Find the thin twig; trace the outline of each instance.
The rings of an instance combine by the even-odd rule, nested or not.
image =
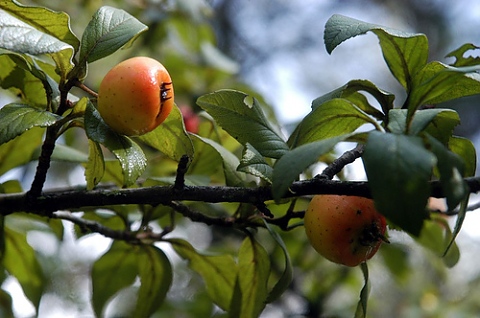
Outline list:
[[[363,144],[359,144],[351,150],[344,152],[340,157],[336,159],[324,169],[322,173],[316,176],[316,178],[321,178],[331,180],[337,174],[347,165],[353,163],[357,159],[362,156],[364,148]]]

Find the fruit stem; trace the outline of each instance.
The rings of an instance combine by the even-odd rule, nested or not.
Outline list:
[[[385,243],[391,244],[390,243],[390,242],[387,237],[379,233],[378,236],[379,240],[380,239]]]
[[[75,80],[74,83],[75,86],[78,87],[89,94],[96,98],[98,98],[98,93],[97,93],[88,87],[83,83],[78,80]]]

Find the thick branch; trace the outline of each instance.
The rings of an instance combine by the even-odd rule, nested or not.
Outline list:
[[[181,189],[177,189],[171,186],[156,186],[145,188],[104,190],[106,189],[87,191],[83,189],[47,190],[38,198],[28,201],[25,193],[0,195],[0,214],[5,215],[19,211],[35,213],[48,213],[60,210],[74,210],[89,207],[98,207],[110,205],[131,204],[148,204],[153,205],[168,204],[173,201],[197,201],[214,203],[223,202],[242,202],[257,205],[273,199],[270,187],[247,188],[241,187],[207,186],[185,186]],[[291,192],[284,196],[287,198],[318,194],[338,194],[371,197],[368,183],[360,181],[354,182],[336,181],[317,178],[315,179],[295,182],[290,188]],[[466,181],[472,193],[480,191],[480,178],[467,178]],[[431,183],[432,188],[431,195],[435,197],[443,197],[443,193],[439,182],[435,181]]]

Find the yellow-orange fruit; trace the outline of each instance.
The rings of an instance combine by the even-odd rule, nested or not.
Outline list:
[[[165,120],[172,110],[174,103],[174,92],[171,78],[165,67],[154,59],[146,57],[133,57],[118,64],[109,71],[103,79],[99,87],[97,103],[98,110],[105,122],[117,133],[131,136],[144,134],[153,130]]]
[[[356,266],[372,257],[376,253],[385,237],[386,225],[386,221],[384,217],[376,211],[373,200],[361,197],[332,195],[318,195],[313,197],[306,211],[304,219],[305,230],[308,238],[311,244],[317,252],[329,260],[336,263],[348,266]]]

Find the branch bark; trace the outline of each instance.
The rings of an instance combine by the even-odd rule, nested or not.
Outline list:
[[[77,210],[89,207],[99,207],[111,205],[132,204],[147,204],[151,205],[168,204],[173,201],[197,201],[214,203],[225,202],[242,202],[257,205],[273,199],[271,188],[267,186],[254,188],[218,186],[185,186],[180,189],[173,186],[156,186],[152,187],[129,189],[103,189],[88,191],[84,189],[72,188],[47,190],[38,198],[32,198],[23,193],[0,195],[0,214],[7,215],[19,211],[47,215],[58,210]],[[352,195],[366,197],[371,197],[368,182],[360,181],[337,181],[319,178],[299,181],[292,184],[290,191],[283,198],[298,197],[317,194],[327,194]],[[480,177],[465,178],[471,193],[480,191]],[[443,193],[439,182],[434,180],[431,184],[431,197],[443,197]]]

